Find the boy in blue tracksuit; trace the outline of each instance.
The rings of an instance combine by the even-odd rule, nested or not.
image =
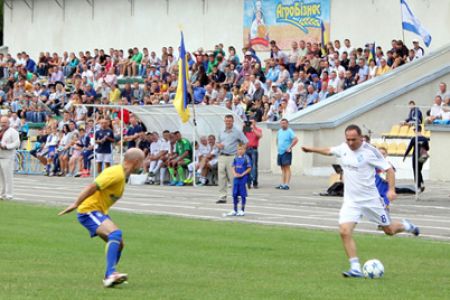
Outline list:
[[[245,216],[245,208],[247,193],[246,185],[248,177],[247,175],[251,172],[251,162],[250,158],[246,154],[246,149],[245,145],[239,145],[237,150],[237,154],[233,162],[232,168],[234,177],[233,184],[233,201],[234,207],[232,211],[225,215],[230,216]],[[241,197],[241,210],[238,210],[239,196]]]

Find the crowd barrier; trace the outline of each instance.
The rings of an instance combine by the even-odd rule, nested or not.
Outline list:
[[[14,171],[16,174],[29,175],[43,175],[44,173],[44,169],[43,165],[39,162],[39,160],[32,156],[28,150],[17,150],[16,153],[15,163],[14,167]]]

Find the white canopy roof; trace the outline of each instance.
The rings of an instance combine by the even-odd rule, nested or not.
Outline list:
[[[149,105],[145,106],[126,106],[124,108],[136,115],[145,125],[148,131],[155,131],[161,134],[163,130],[175,131],[179,130],[185,138],[192,140],[194,127],[192,106],[189,106],[190,114],[190,118],[188,122],[183,124],[174,106],[172,105]],[[213,134],[217,137],[220,131],[224,130],[224,116],[230,114],[234,116],[234,127],[242,129],[243,121],[235,114],[230,110],[225,107],[216,105],[196,105],[195,108],[196,124],[196,140],[201,136]]]

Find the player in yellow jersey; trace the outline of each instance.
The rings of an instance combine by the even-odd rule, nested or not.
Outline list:
[[[127,280],[127,274],[116,272],[116,266],[120,258],[124,244],[122,238],[122,232],[112,221],[108,215],[108,210],[123,194],[127,178],[132,172],[141,168],[145,155],[139,148],[132,148],[125,152],[123,164],[113,166],[106,169],[89,185],[82,191],[75,202],[59,213],[60,216],[77,209],[79,222],[87,229],[92,237],[98,236],[106,242],[106,268],[105,277],[103,283],[105,287],[112,287]]]

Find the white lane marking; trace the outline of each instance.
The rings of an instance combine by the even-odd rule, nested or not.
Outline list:
[[[331,209],[331,211],[324,211],[325,209],[317,207],[304,207],[312,209],[293,209],[265,206],[254,206],[252,205],[247,208],[260,209],[267,209],[271,210],[299,212],[310,214],[312,215],[303,216],[299,215],[291,215],[267,213],[262,213],[254,212],[263,216],[268,216],[280,218],[295,218],[317,220],[323,220],[334,221],[338,215],[338,209]],[[223,210],[208,206],[209,204],[198,204],[200,205],[205,205],[201,207],[197,207],[185,205],[179,205],[177,201],[175,204],[147,202],[147,203],[123,200],[119,200],[119,204],[125,204],[141,206],[149,206],[164,207],[179,208],[199,210],[206,210],[221,211]],[[446,219],[439,219],[439,216],[427,216],[433,219],[423,218],[419,216],[412,216],[414,221],[421,227],[426,228],[430,228],[444,230],[450,230],[450,228],[444,227],[426,225],[420,222],[430,221],[434,223],[449,223],[450,221]],[[57,199],[73,199],[75,197],[58,195],[48,195],[38,196],[34,194],[19,193],[20,196],[31,197],[35,198],[39,197]],[[391,214],[395,218],[405,218],[407,215],[397,214]],[[322,215],[326,213],[328,217],[333,217],[333,219],[314,216],[318,213]],[[180,203],[183,204],[190,204],[188,203]],[[365,224],[365,221],[360,222]]]
[[[153,210],[148,212],[151,214],[160,215],[164,215],[179,216],[181,217],[206,219],[220,221],[233,221],[249,223],[255,223],[267,225],[282,225],[298,227],[321,229],[330,229],[334,231],[337,231],[337,226],[320,225],[296,223],[288,222],[266,221],[252,219],[238,218],[229,218],[209,216],[197,215],[182,213],[176,213],[165,211],[155,211]],[[448,236],[435,235],[425,234],[421,234],[420,237],[432,238],[446,240],[450,241],[450,237]],[[373,234],[384,235],[384,233],[376,230],[371,230],[359,228],[356,228],[355,232],[365,233],[369,233]],[[132,212],[139,213],[143,213],[129,208],[115,207],[115,210]],[[409,234],[403,233],[398,235],[405,236],[409,236]]]

